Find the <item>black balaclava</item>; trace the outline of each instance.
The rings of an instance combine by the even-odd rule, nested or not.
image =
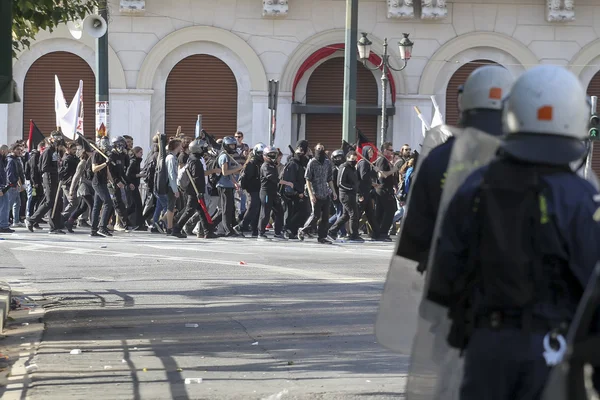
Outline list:
[[[315,151],[315,157],[321,164],[324,163],[326,156],[325,151],[323,150],[319,150]]]

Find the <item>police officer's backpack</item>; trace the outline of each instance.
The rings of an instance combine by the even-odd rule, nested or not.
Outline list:
[[[546,302],[550,294],[547,289],[563,272],[560,267],[569,267],[556,257],[557,251],[563,245],[552,214],[548,213],[548,205],[543,176],[558,173],[573,173],[568,166],[544,166],[518,163],[500,158],[491,163],[484,175],[483,180],[473,204],[476,226],[469,232],[471,239],[468,250],[469,258],[466,264],[467,271],[460,281],[455,282],[455,288],[460,297],[450,308],[450,317],[454,323],[447,340],[451,346],[461,349],[466,347],[476,316],[471,314],[475,289],[479,293],[477,297],[477,309],[512,314],[517,318],[523,318],[523,324],[530,320],[532,307],[539,302]]]

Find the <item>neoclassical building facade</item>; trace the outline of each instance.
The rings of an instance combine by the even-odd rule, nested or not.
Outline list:
[[[173,135],[178,125],[191,134],[198,114],[202,114],[205,128],[219,137],[241,129],[249,143],[268,140],[268,80],[280,80],[275,144],[283,149],[300,138],[325,142],[329,147],[338,146],[341,140],[345,2],[340,0],[195,0],[185,2],[157,0],[110,0],[109,25],[110,135],[132,135],[139,145],[148,148],[153,133],[160,130]],[[429,120],[433,112],[430,96],[435,95],[447,122],[457,122],[456,90],[470,72],[482,64],[498,63],[517,76],[528,68],[541,64],[564,65],[578,75],[591,94],[600,95],[600,4],[593,0],[547,0],[361,0],[359,4],[359,31],[368,33],[373,45],[368,68],[379,62],[385,37],[389,40],[393,66],[401,67],[397,44],[403,33],[409,33],[414,45],[412,58],[403,72],[390,72],[387,103],[389,123],[387,136],[397,148],[405,142],[416,148],[422,140],[421,123],[413,109],[416,105]],[[91,136],[94,128],[95,41],[86,34],[79,41],[73,38],[65,25],[50,33],[44,32],[14,60],[14,78],[24,101],[10,105],[0,105],[0,142],[8,143],[25,136],[31,118],[46,132],[54,123],[54,74],[58,74],[67,99],[72,98],[80,78],[84,80],[85,132]],[[357,127],[373,140],[379,140],[381,93],[381,71],[368,69],[359,64]]]

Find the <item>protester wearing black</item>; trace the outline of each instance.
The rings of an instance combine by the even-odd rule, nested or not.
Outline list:
[[[379,236],[379,224],[377,223],[373,198],[372,194],[373,188],[379,185],[374,184],[377,175],[369,161],[373,155],[373,149],[369,146],[362,147],[362,158],[357,164],[357,169],[359,180],[359,218],[364,213],[368,223],[371,228],[371,238],[376,240]]]
[[[92,215],[92,221],[91,236],[112,236],[107,227],[110,216],[113,210],[113,202],[109,193],[108,184],[112,179],[108,166],[110,162],[99,152],[95,152],[92,157],[92,171],[94,174],[92,183],[95,194]],[[99,148],[104,152],[110,152],[110,146],[107,138],[102,138],[99,142]],[[100,211],[102,208],[102,215],[100,219]]]
[[[389,161],[393,155],[393,150],[392,143],[387,142],[382,145],[382,151],[383,155],[379,157],[375,163],[375,169],[377,170],[378,182],[381,185],[376,189],[377,213],[377,222],[379,226],[380,240],[389,242],[391,239],[388,235],[391,226],[393,222],[394,215],[397,210],[397,204],[394,197],[395,175],[397,171]]]
[[[141,165],[143,153],[142,148],[136,146],[131,150],[129,165],[126,174],[127,180],[129,183],[129,189],[131,204],[128,208],[128,213],[129,219],[133,225],[137,227],[137,230],[141,230],[146,231],[147,229],[144,223],[143,212],[143,206],[141,196],[139,189],[140,183],[140,178],[144,176],[141,170]]]
[[[204,201],[204,197],[206,190],[206,182],[205,171],[203,163],[203,154],[208,148],[207,142],[201,139],[197,139],[189,144],[189,149],[190,153],[186,165],[188,175],[189,183],[185,189],[186,199],[186,206],[178,221],[174,225],[172,235],[181,238],[187,237],[182,230],[185,225],[193,216],[198,217],[200,224],[197,237],[208,239],[218,237],[213,232],[213,228],[208,221],[206,205]]]
[[[119,216],[121,227],[127,229],[130,225],[128,217],[127,208],[123,200],[122,191],[125,188],[129,186],[126,175],[125,162],[123,156],[126,152],[126,141],[120,135],[112,139],[113,148],[109,155],[110,162],[109,164],[109,168],[113,181],[108,187],[114,206],[114,212]],[[114,227],[117,227],[116,222]]]
[[[305,177],[312,206],[312,212],[305,224],[304,227],[298,230],[298,238],[304,241],[305,232],[315,228],[318,224],[318,242],[324,244],[332,244],[327,238],[329,223],[330,204],[329,200],[330,194],[334,189],[332,181],[332,169],[331,164],[325,153],[325,149],[322,144],[318,144],[315,148],[315,158],[310,160],[306,169]],[[334,201],[337,199],[337,194],[331,193]]]
[[[357,199],[359,184],[358,174],[356,170],[357,158],[356,152],[350,150],[346,157],[347,161],[340,166],[338,176],[339,197],[344,209],[342,214],[330,229],[329,235],[335,239],[340,228],[350,220],[350,235],[349,240],[354,241],[363,241],[359,235],[359,219]]]
[[[267,239],[265,233],[272,211],[274,215],[274,229],[275,233],[274,237],[278,239],[286,239],[282,233],[283,227],[283,218],[284,212],[282,203],[277,191],[279,185],[286,185],[292,187],[292,183],[279,179],[279,174],[276,161],[278,157],[279,153],[278,149],[274,147],[267,147],[264,151],[264,162],[260,169],[260,191],[261,209],[259,229],[259,239]]]
[[[261,191],[261,177],[260,175],[261,167],[264,161],[263,153],[266,146],[260,142],[254,148],[244,166],[243,172],[240,176],[240,182],[241,188],[247,192],[250,198],[250,205],[247,209],[241,224],[233,228],[239,233],[250,230],[253,237],[258,237],[258,228],[261,206],[260,189]]]
[[[72,198],[77,196],[80,200],[78,206],[68,217],[65,226],[70,233],[73,233],[73,227],[78,217],[83,214],[86,210],[91,213],[94,205],[94,192],[92,184],[93,177],[92,166],[92,152],[87,152],[83,150],[80,155],[80,160],[75,175],[73,176],[69,191],[68,197]]]
[[[334,151],[331,155],[331,160],[333,163],[332,180],[334,188],[334,191],[338,196],[337,200],[333,201],[332,203],[335,210],[335,214],[330,217],[329,222],[330,226],[333,226],[340,217],[342,216],[344,209],[340,199],[340,194],[338,184],[339,173],[341,166],[345,161],[344,149],[339,149]],[[345,225],[340,225],[339,231],[342,237],[346,235]],[[333,238],[335,239],[335,235]]]
[[[143,217],[147,224],[151,225],[152,217],[154,213],[156,201],[154,194],[154,186],[156,167],[158,152],[158,143],[154,141],[151,151],[146,158],[142,172],[147,189],[144,201],[143,213]],[[157,139],[156,135],[153,139]]]
[[[42,181],[42,175],[39,166],[40,156],[45,144],[44,142],[40,142],[37,149],[33,149],[30,153],[29,159],[25,165],[25,177],[29,182],[30,188],[29,186],[30,196],[27,202],[26,217],[32,216],[44,197]]]
[[[283,179],[293,184],[293,187],[284,187],[283,198],[286,208],[287,215],[285,223],[286,230],[289,238],[297,238],[299,228],[302,227],[308,216],[307,209],[307,199],[305,195],[305,190],[306,182],[305,177],[306,167],[309,161],[306,155],[308,148],[308,142],[304,140],[300,140],[297,144],[294,156],[286,163],[282,176]]]
[[[64,150],[64,139],[63,134],[57,131],[53,131],[49,139],[50,144],[45,149],[40,158],[40,170],[42,174],[42,178],[44,191],[44,200],[35,213],[30,218],[26,220],[26,225],[30,232],[33,232],[34,225],[39,223],[45,214],[50,211],[51,213],[51,218],[49,222],[50,228],[50,233],[59,234],[66,234],[62,230],[63,224],[63,220],[61,212],[62,208],[62,196],[56,196],[59,189],[59,175],[58,175],[60,159],[60,149]]]
[[[68,203],[62,212],[64,218],[67,218],[73,211],[77,209],[79,202],[79,200],[76,195],[72,197],[70,195],[70,190],[73,178],[75,174],[80,161],[76,154],[77,148],[77,143],[71,142],[67,147],[67,152],[63,158],[59,171],[59,179],[61,183],[61,189],[64,195],[67,199]]]

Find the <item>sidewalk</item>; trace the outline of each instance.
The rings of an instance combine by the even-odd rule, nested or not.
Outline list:
[[[41,340],[44,329],[43,316],[44,316],[43,299],[39,293],[29,288],[24,288],[23,293],[14,289],[10,292],[6,291],[0,292],[0,307],[5,297],[9,297],[8,294],[12,295],[14,309],[10,311],[0,338],[0,398],[8,400],[25,398],[30,376],[38,367],[30,363]]]

